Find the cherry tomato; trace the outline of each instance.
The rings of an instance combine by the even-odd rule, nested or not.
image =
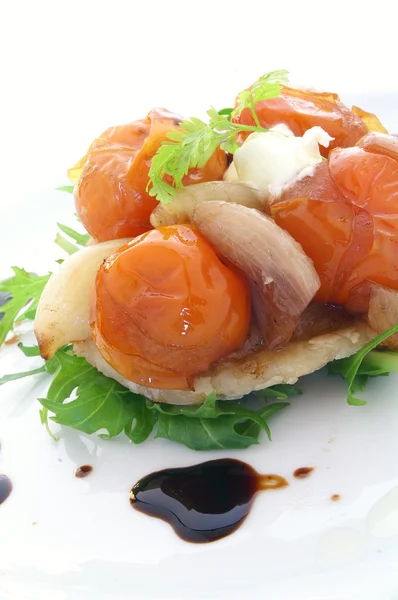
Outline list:
[[[88,232],[99,242],[123,237],[133,237],[151,229],[149,218],[152,211],[157,206],[157,200],[146,191],[151,160],[169,131],[177,128],[181,118],[163,109],[153,109],[145,119],[109,129],[93,142],[87,154],[69,173],[71,180],[78,183],[75,189],[75,202],[78,215]],[[226,154],[218,149],[201,169],[192,169],[183,180],[184,185],[206,181],[221,179],[226,167]]]
[[[337,147],[348,147],[353,145],[363,136],[367,133],[367,129],[361,118],[341,102],[338,95],[331,93],[322,93],[283,86],[280,96],[267,100],[260,101],[255,104],[255,110],[261,125],[267,129],[280,123],[286,124],[296,136],[301,136],[311,127],[320,126],[334,139],[328,148],[320,148],[321,152],[326,156],[331,149]],[[245,108],[234,120],[246,125],[255,125],[250,108]]]
[[[271,209],[275,221],[292,235],[302,246],[306,254],[313,260],[321,281],[317,299],[323,302],[331,302],[344,305],[354,312],[366,312],[371,282],[398,290],[398,147],[392,136],[376,135],[376,144],[374,134],[370,134],[359,142],[358,147],[334,150],[326,161],[317,167],[312,177],[307,177],[291,186]]]
[[[136,238],[105,261],[98,272],[91,312],[93,338],[103,357],[121,374],[128,379],[145,386],[163,389],[191,389],[194,376],[240,347],[247,338],[250,319],[250,295],[248,285],[242,274],[222,263],[209,243],[197,230],[186,224],[155,229]]]

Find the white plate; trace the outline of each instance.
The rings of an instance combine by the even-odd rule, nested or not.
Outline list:
[[[344,381],[321,372],[300,381],[304,396],[291,399],[293,405],[270,423],[274,440],[241,452],[197,453],[164,440],[151,440],[136,448],[122,438],[106,442],[63,427],[59,443],[52,442],[39,422],[37,397],[44,394],[45,377],[11,383],[0,388],[0,471],[9,475],[15,487],[10,497],[0,508],[0,600],[125,600],[133,598],[159,600],[268,598],[274,600],[389,600],[398,599],[398,375],[371,381],[365,395],[369,402],[364,408],[346,405]],[[277,473],[289,479],[287,488],[260,494],[246,523],[232,536],[208,545],[191,545],[178,539],[167,524],[134,511],[128,501],[129,488],[143,475],[165,467],[189,465],[223,455],[243,459],[263,473]],[[23,247],[13,237],[13,229],[20,220],[20,208],[8,211],[9,227],[1,241],[3,262],[0,275],[6,275],[4,257],[10,256],[24,266],[38,270],[51,267],[51,259],[59,254],[51,244],[55,220],[72,222],[70,201],[49,190],[44,194],[26,198],[24,221],[35,226],[26,228]],[[381,97],[352,99],[384,116],[390,129],[398,131],[391,107],[397,105],[397,98],[390,94],[387,106]],[[1,374],[25,369],[27,361],[14,346],[1,351]],[[95,469],[89,477],[79,480],[73,476],[76,467],[90,463]],[[293,478],[293,470],[303,466],[315,467],[310,477],[301,481]],[[332,494],[340,494],[341,500],[332,502]]]

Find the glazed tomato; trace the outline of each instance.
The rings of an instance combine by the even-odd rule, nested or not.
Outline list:
[[[322,282],[317,298],[324,302],[332,302],[344,305],[354,312],[366,312],[371,282],[398,290],[398,142],[391,136],[380,134],[370,134],[361,139],[357,147],[333,150],[328,160],[317,166],[313,176],[305,178],[291,186],[271,209],[275,221],[292,235],[302,246],[307,255],[313,260]]]
[[[99,242],[123,237],[133,237],[151,229],[149,218],[152,211],[157,206],[157,200],[146,191],[151,160],[169,131],[177,128],[181,118],[163,109],[153,109],[145,119],[121,126],[110,128],[94,141],[85,157],[68,173],[73,183],[77,183],[75,190],[75,202],[78,215],[88,232]],[[226,154],[218,149],[201,169],[192,169],[183,180],[184,185],[206,181],[221,179],[226,167]]]
[[[320,148],[321,152],[326,156],[333,147],[348,147],[354,145],[368,130],[359,115],[352,111],[341,102],[338,95],[331,93],[321,93],[308,90],[283,86],[280,96],[267,100],[260,101],[255,104],[255,110],[261,125],[267,129],[280,123],[286,124],[296,136],[301,136],[311,127],[320,126],[334,139],[328,148]],[[255,125],[250,108],[245,108],[234,120],[246,125]]]
[[[139,384],[154,388],[187,390],[191,388],[194,376],[241,346],[247,338],[250,318],[250,296],[247,282],[241,274],[222,263],[207,240],[190,225],[174,225],[153,230],[136,238],[105,261],[98,272],[91,310],[91,324],[94,340],[103,357],[123,376]]]

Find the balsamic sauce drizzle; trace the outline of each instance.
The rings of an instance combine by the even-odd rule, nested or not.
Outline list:
[[[0,474],[0,504],[2,504],[9,496],[12,490],[12,483],[8,476],[4,475],[5,474]]]
[[[257,492],[284,487],[289,483],[282,477],[274,474],[266,475],[259,474],[249,465],[236,459],[219,459],[184,468],[167,469],[147,475],[134,485],[130,493],[130,503],[137,510],[151,516],[159,518],[169,523],[177,534],[186,541],[200,543],[215,541],[232,533],[240,527],[250,510]]]
[[[93,467],[90,465],[85,465],[78,467],[75,472],[75,477],[80,478],[84,478],[88,476],[93,470]]]
[[[312,467],[303,467],[296,469],[293,474],[294,477],[297,478],[302,479],[308,477],[314,470],[314,468]]]

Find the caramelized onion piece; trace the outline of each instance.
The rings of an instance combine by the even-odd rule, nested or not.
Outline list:
[[[103,260],[128,242],[130,237],[96,244],[85,248],[67,258],[49,280],[41,296],[35,319],[35,333],[42,357],[47,359],[51,358],[59,348],[66,344],[91,338],[91,332],[89,324],[89,314],[90,296],[97,272]]]
[[[368,314],[368,321],[370,326],[379,334],[394,326],[398,323],[398,291],[393,290],[373,283],[371,290]],[[398,334],[393,334],[382,344],[393,350],[398,349]]]
[[[320,282],[312,262],[304,253],[300,245],[286,232],[267,216],[257,211],[240,205],[223,202],[210,201],[198,205],[194,212],[194,223],[213,245],[216,250],[244,273],[251,286],[253,308],[266,347],[270,349],[282,348],[288,343],[303,312],[319,288]]]
[[[308,340],[315,336],[326,334],[348,326],[353,322],[353,317],[341,306],[330,304],[323,304],[312,301],[302,314],[292,337],[292,340]]]
[[[211,201],[215,200],[239,204],[251,208],[255,208],[262,211],[265,207],[265,199],[261,193],[255,188],[241,183],[234,183],[223,181],[212,181],[188,186],[177,194],[171,203],[167,204],[159,204],[151,214],[150,221],[154,228],[165,226],[178,224],[191,223],[194,210],[197,205],[202,202]]]

